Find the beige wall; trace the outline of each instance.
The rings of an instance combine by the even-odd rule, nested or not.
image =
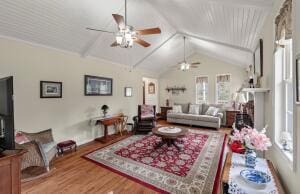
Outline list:
[[[175,102],[188,102],[195,103],[196,99],[196,93],[195,82],[196,76],[209,76],[209,103],[215,103],[216,89],[215,85],[216,81],[216,75],[221,74],[231,74],[231,93],[235,93],[242,85],[245,79],[247,79],[245,68],[240,66],[236,65],[229,64],[219,60],[197,53],[188,58],[188,61],[195,62],[201,62],[198,68],[189,70],[185,72],[174,69],[169,70],[171,71],[166,72],[160,76],[160,105],[165,105],[166,99],[169,95],[171,104]],[[169,94],[165,89],[168,86],[184,86],[188,89],[184,93],[180,93],[178,96]]]
[[[109,114],[117,113],[121,111],[131,117],[136,114],[138,104],[142,103],[142,76],[156,77],[152,73],[139,70],[135,70],[131,72],[123,66],[87,57],[83,58],[76,54],[62,52],[41,47],[35,46],[12,40],[0,39],[0,77],[14,75],[15,107],[15,125],[16,129],[31,132],[35,132],[49,128],[53,128],[56,141],[68,139],[74,139],[80,144],[94,139],[94,137],[102,135],[102,131],[96,127],[90,126],[89,121],[92,117],[100,116],[100,108],[104,103],[110,107]],[[84,96],[84,74],[113,78],[113,96],[103,97],[94,97]],[[39,84],[40,80],[55,81],[59,81],[63,82],[63,99],[40,99],[39,94]],[[133,87],[133,97],[124,97],[124,86]]]
[[[276,146],[274,146],[273,115],[273,81],[274,61],[273,57],[274,45],[274,20],[278,13],[278,11],[282,4],[284,0],[275,0],[275,6],[273,12],[269,17],[265,25],[262,33],[262,37],[264,40],[264,69],[263,86],[267,87],[272,89],[270,93],[266,97],[266,113],[265,111],[266,118],[266,122],[269,126],[268,132],[273,141],[273,145],[271,149],[267,154],[272,161],[278,169],[281,179],[282,179],[288,193],[296,194],[299,193],[300,187],[299,183],[300,177],[299,165],[300,157],[300,143],[299,145],[300,137],[300,108],[296,106],[296,112],[299,112],[296,116],[296,123],[295,130],[297,131],[297,135],[296,139],[298,139],[296,148],[297,152],[297,158],[295,159],[298,164],[296,168],[293,171],[292,167],[287,160]],[[294,23],[294,38],[295,50],[294,54],[300,53],[300,49],[299,45],[300,41],[300,5],[299,1],[294,0],[293,11],[298,15],[293,17]]]

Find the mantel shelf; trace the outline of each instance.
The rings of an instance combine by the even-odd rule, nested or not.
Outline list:
[[[256,92],[270,92],[270,89],[268,88],[244,88],[243,87],[242,92],[251,92],[255,93]]]

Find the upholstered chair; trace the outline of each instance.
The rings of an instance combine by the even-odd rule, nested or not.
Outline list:
[[[134,129],[135,133],[146,133],[151,131],[156,125],[156,106],[152,105],[139,105],[138,108],[138,115],[133,118],[134,122]]]
[[[48,172],[50,170],[49,166],[51,161],[57,154],[56,144],[54,141],[52,133],[52,129],[48,129],[40,132],[34,133],[29,133],[21,131],[17,132],[20,134],[25,136],[24,137],[29,141],[22,144],[17,145],[21,147],[22,147],[28,151],[22,156],[21,170],[22,169],[23,170],[27,168],[32,166],[36,166],[45,167]]]

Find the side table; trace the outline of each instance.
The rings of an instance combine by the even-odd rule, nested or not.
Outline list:
[[[161,107],[161,117],[163,120],[167,120],[167,114],[168,110],[172,110],[172,107],[161,106],[160,109]]]
[[[235,118],[237,113],[241,113],[240,112],[239,110],[226,110],[226,126],[228,127],[232,127],[233,123],[235,122]]]

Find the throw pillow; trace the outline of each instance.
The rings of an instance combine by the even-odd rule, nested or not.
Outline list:
[[[211,116],[216,116],[219,110],[219,108],[214,107],[210,106],[206,112],[205,114]]]
[[[17,132],[15,136],[15,142],[19,144],[23,144],[29,142],[30,141],[26,136],[26,135],[21,132]]]
[[[174,105],[172,108],[172,112],[175,113],[182,113],[182,107],[179,105]]]
[[[189,111],[189,103],[174,103],[174,105],[180,105],[181,107],[182,113],[188,113]]]
[[[194,114],[199,115],[200,105],[195,104],[191,104],[189,108],[189,114]]]

